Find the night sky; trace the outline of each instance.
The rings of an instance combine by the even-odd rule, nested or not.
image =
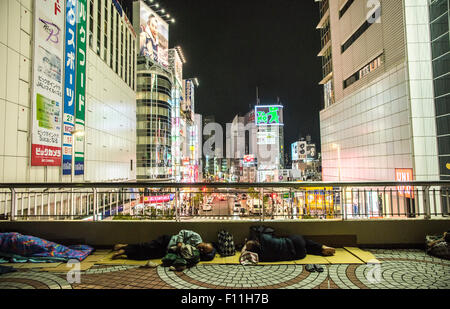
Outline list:
[[[253,107],[256,101],[256,88],[258,85],[261,104],[276,104],[278,96],[284,106],[285,138],[285,147],[290,151],[290,144],[298,139],[300,135],[311,134],[313,140],[320,148],[319,113],[322,103],[322,90],[318,83],[322,78],[321,59],[317,55],[320,50],[320,33],[316,28],[319,21],[319,6],[311,0],[159,0],[160,5],[177,20],[170,27],[169,39],[170,48],[181,45],[187,61],[184,67],[183,78],[198,77],[200,85],[196,92],[196,112],[205,115],[215,115],[217,122],[224,124],[231,121],[237,113],[242,116],[250,110],[249,105]]]

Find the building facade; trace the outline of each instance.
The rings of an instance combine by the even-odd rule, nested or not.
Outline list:
[[[427,0],[413,1],[408,0],[396,1],[387,0],[374,2],[341,0],[320,1],[322,19],[318,27],[323,32],[322,50],[319,54],[330,67],[324,68],[324,93],[325,107],[320,114],[322,148],[323,180],[328,181],[339,180],[358,181],[395,180],[395,169],[411,169],[415,180],[439,180],[435,103],[434,99],[429,11]]]
[[[414,180],[433,181],[448,178],[448,134],[449,122],[448,113],[449,65],[448,1],[409,0],[393,1],[388,0],[368,1],[340,0],[319,1],[321,20],[318,26],[322,35],[322,49],[319,54],[323,62],[324,107],[320,114],[323,181],[396,181]],[[396,198],[400,200],[399,205],[407,212],[414,204],[415,195],[398,192]],[[368,197],[370,206],[376,211],[381,206],[379,201],[388,200],[386,196]],[[437,200],[437,209],[442,206]],[[446,196],[441,200],[445,204]]]
[[[32,161],[36,154],[32,152],[32,144],[34,128],[33,115],[36,111],[34,92],[36,72],[32,63],[38,64],[40,59],[34,58],[35,34],[46,29],[36,16],[42,14],[62,20],[64,28],[67,21],[66,1],[53,1],[51,11],[45,13],[38,2],[13,0],[0,2],[0,11],[2,23],[0,29],[0,182],[42,182],[127,181],[136,179],[136,146],[135,49],[136,35],[127,18],[118,4],[111,0],[98,0],[76,1],[79,9],[82,4],[85,25],[82,29],[80,39],[86,46],[81,60],[85,68],[83,79],[85,87],[82,103],[84,107],[83,134],[75,146],[77,162],[82,162],[82,168],[79,173],[72,173],[71,163],[68,163],[69,175],[63,175],[62,165],[33,165]],[[70,153],[73,143],[62,134],[63,92],[61,87],[60,93],[61,99],[52,101],[59,116],[54,118],[53,128],[61,128],[60,144],[59,148],[63,151],[63,143]],[[60,82],[67,71],[56,62],[52,62],[53,68],[48,75]],[[57,42],[64,42],[59,49],[62,53],[67,48],[65,31],[60,31]]]
[[[137,180],[153,180],[166,181],[172,179],[172,116],[173,112],[172,99],[172,85],[173,78],[171,72],[160,65],[144,57],[138,56],[138,62],[137,85],[137,111],[136,115],[137,123]]]
[[[435,0],[429,2],[429,16],[431,33],[431,51],[433,74],[434,94],[438,145],[439,165],[439,172],[441,180],[450,180],[450,45],[449,41],[450,3],[448,0]]]

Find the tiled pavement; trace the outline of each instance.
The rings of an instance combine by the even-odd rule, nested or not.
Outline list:
[[[0,289],[416,289],[420,288],[435,289],[450,289],[450,261],[431,257],[419,250],[387,250],[369,249],[382,264],[368,264],[358,265],[354,264],[324,265],[324,273],[308,273],[303,265],[276,265],[254,266],[228,265],[198,265],[183,272],[174,272],[161,266],[155,269],[143,269],[136,266],[123,265],[95,265],[88,270],[80,272],[80,282],[69,284],[67,273],[58,273],[19,268],[17,272],[0,275]]]

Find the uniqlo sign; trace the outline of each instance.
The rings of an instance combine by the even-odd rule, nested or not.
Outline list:
[[[413,169],[395,169],[395,173],[396,181],[399,182],[408,182],[413,181]],[[410,186],[398,186],[397,189],[399,193],[400,196],[404,196],[408,198],[414,198],[414,188]]]

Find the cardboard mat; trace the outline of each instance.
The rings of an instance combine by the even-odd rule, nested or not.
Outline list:
[[[345,249],[343,248],[336,248],[336,254],[332,256],[328,256],[324,257],[329,263],[330,264],[364,264],[364,262],[360,259],[355,256]]]
[[[328,257],[308,255],[303,260],[274,262],[261,262],[257,265],[285,265],[294,264],[298,265],[317,264],[353,264],[376,263],[382,263],[371,253],[355,247],[347,247],[343,248],[337,248],[334,256]],[[112,259],[113,252],[109,250],[96,251],[80,263],[80,270],[83,271],[90,269],[93,265],[130,265],[141,266],[145,265],[148,261],[140,261],[124,259]],[[40,270],[52,272],[66,272],[71,269],[64,263],[5,263],[0,265],[9,266],[16,268],[37,268]],[[239,261],[240,251],[233,256],[221,257],[218,253],[212,261],[203,261],[198,264],[211,265],[240,265]],[[162,264],[161,259],[150,260],[158,264]]]
[[[61,265],[63,263],[2,263],[0,265],[4,266],[8,266],[20,269],[27,269],[40,268],[38,269],[45,268],[55,268]]]
[[[378,260],[376,258],[372,253],[368,252],[356,247],[344,247],[344,249],[345,249],[355,256],[361,260],[365,263],[369,263],[380,264],[382,263]]]
[[[147,263],[147,259],[146,261],[140,261],[124,259],[112,259],[113,253],[114,252],[110,252],[108,255],[104,256],[94,264],[101,265],[144,265]],[[160,259],[156,260],[152,260],[158,264],[162,263]]]
[[[39,270],[50,272],[67,272],[71,270],[76,270],[85,271],[89,269],[95,265],[95,263],[82,261],[79,268],[75,268],[75,267],[73,264],[69,265],[66,263],[64,263],[56,267],[50,268],[43,268]]]
[[[317,264],[353,264],[376,263],[376,259],[374,255],[369,252],[352,247],[344,248],[337,248],[334,256],[327,257],[311,255],[307,255],[304,259],[293,261],[267,262],[261,262],[257,265],[283,265],[294,264],[298,265]],[[233,256],[221,257],[218,253],[212,261],[202,261],[198,264],[211,265],[217,264],[228,265],[235,265],[240,264],[239,261],[240,252],[238,252]],[[136,261],[124,259],[111,260],[112,252],[94,264],[117,265],[145,265],[147,261]],[[161,264],[161,259],[150,260],[156,264]]]

